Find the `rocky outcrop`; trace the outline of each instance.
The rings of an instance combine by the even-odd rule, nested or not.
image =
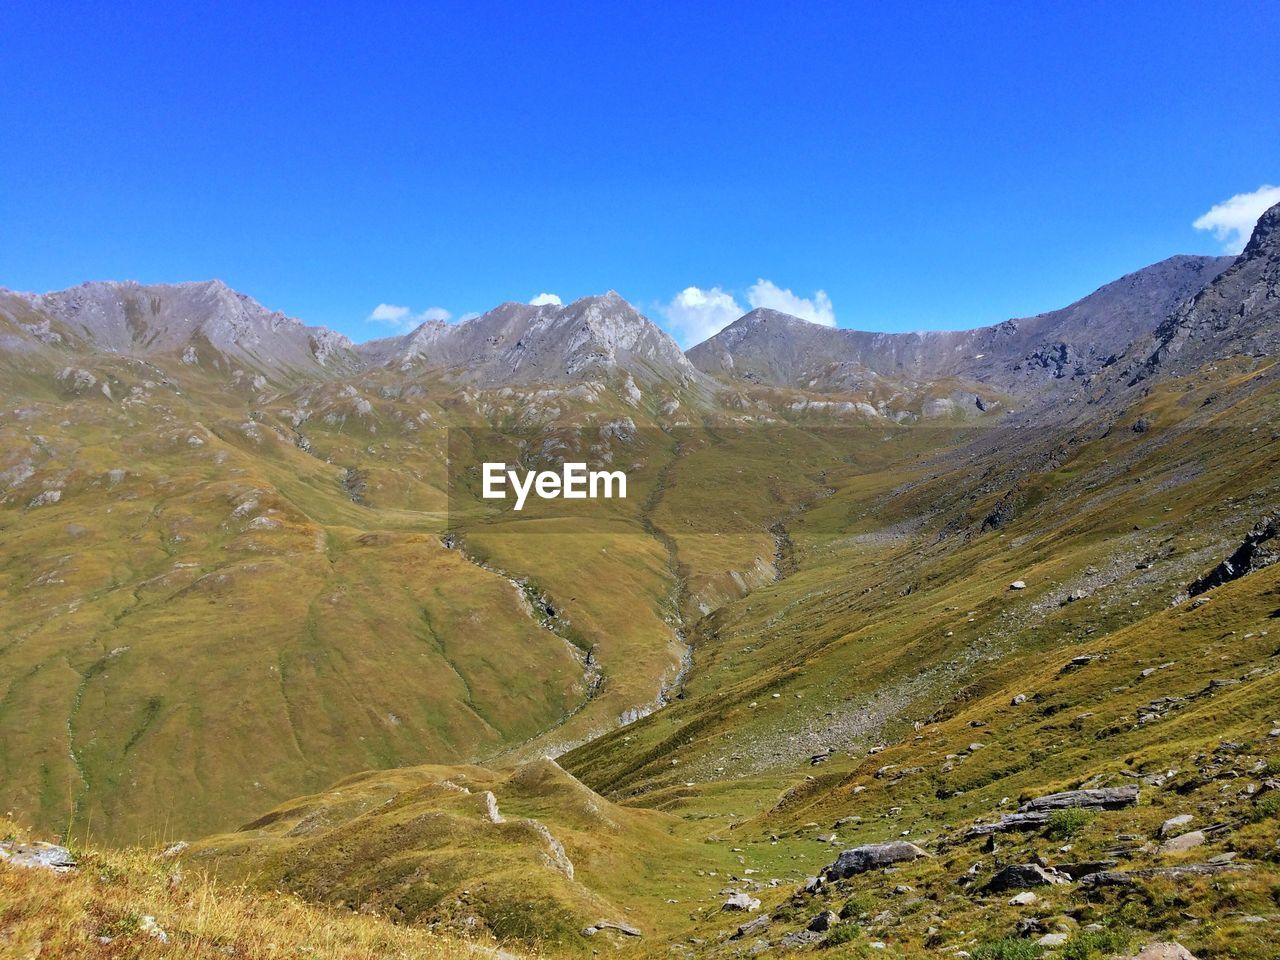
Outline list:
[[[926,851],[914,844],[906,841],[892,841],[887,843],[871,844],[849,849],[842,852],[834,862],[824,869],[823,874],[827,880],[843,879],[858,874],[904,862],[930,856]]]
[[[1221,562],[1211,571],[1188,586],[1188,595],[1194,597],[1238,578],[1265,568],[1280,560],[1280,514],[1274,514],[1258,522],[1231,556]]]
[[[46,870],[59,873],[73,872],[77,865],[76,859],[65,847],[43,842],[28,843],[12,841],[0,841],[0,861],[10,866]]]
[[[1271,357],[1280,351],[1280,203],[1264,213],[1257,223],[1247,246],[1233,264],[1169,317],[1155,332],[1155,345],[1143,365],[1135,372],[1138,380],[1158,373],[1183,375],[1210,361],[1236,355]]]
[[[1139,798],[1139,789],[1136,785],[1114,788],[1100,788],[1061,792],[1038,797],[1024,803],[1018,809],[1023,813],[1072,808],[1115,810],[1135,805]]]
[[[1001,869],[988,883],[986,888],[988,892],[995,893],[1040,886],[1065,884],[1069,882],[1069,877],[1051,868],[1046,868],[1034,863],[1027,864],[1010,864]]]

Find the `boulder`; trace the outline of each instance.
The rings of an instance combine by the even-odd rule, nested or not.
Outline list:
[[[1197,830],[1180,835],[1166,841],[1159,846],[1158,853],[1162,854],[1179,853],[1194,849],[1204,844],[1206,840],[1205,834],[1201,831]]]
[[[771,918],[767,913],[762,915],[739,926],[730,939],[742,939],[746,937],[761,933],[772,923]]]
[[[1006,814],[997,821],[992,823],[973,825],[967,832],[968,837],[989,836],[998,833],[1016,830],[1035,830],[1047,825],[1049,814],[1048,810],[1038,812]]]
[[[1211,876],[1222,873],[1234,871],[1244,871],[1250,869],[1247,864],[1229,862],[1214,864],[1188,864],[1166,867],[1141,868],[1124,871],[1106,870],[1084,876],[1080,881],[1084,886],[1091,887],[1118,886],[1131,886],[1148,879],[1179,879],[1183,877]]]
[[[71,872],[76,868],[77,862],[70,852],[64,847],[42,842],[25,843],[4,841],[0,843],[0,861],[12,866],[48,870],[59,873]]]
[[[892,841],[887,843],[871,844],[849,849],[842,852],[837,859],[824,870],[823,875],[829,880],[843,879],[854,875],[889,866],[896,863],[907,862],[931,855],[914,844],[907,841]]]
[[[1023,804],[1018,808],[1020,813],[1037,812],[1071,808],[1100,809],[1114,810],[1136,805],[1139,798],[1139,788],[1135,785],[1113,788],[1100,788],[1060,792],[1035,798]]]
[[[753,912],[760,908],[761,902],[745,893],[737,892],[728,897],[722,906],[722,910],[731,911]]]
[[[1059,864],[1054,868],[1074,880],[1078,880],[1087,875],[1114,868],[1118,865],[1118,860],[1104,860]]]
[[[611,930],[630,937],[639,937],[643,935],[639,929],[624,923],[606,920],[601,920],[589,927],[585,928],[582,932],[584,936],[593,936],[600,931]]]
[[[1178,942],[1157,942],[1145,945],[1138,953],[1132,955],[1128,960],[1196,960],[1195,956]]]
[[[1194,820],[1193,816],[1189,814],[1182,814],[1168,819],[1163,822],[1158,831],[1159,838],[1163,839],[1168,837]]]
[[[812,918],[807,926],[808,930],[816,932],[825,932],[830,930],[839,925],[840,920],[838,916],[835,912],[829,910],[821,913]]]
[[[1022,889],[1038,886],[1065,884],[1069,882],[1069,878],[1055,870],[1032,864],[1010,864],[1001,869],[988,883],[986,888],[989,892],[996,893],[1014,889]]]

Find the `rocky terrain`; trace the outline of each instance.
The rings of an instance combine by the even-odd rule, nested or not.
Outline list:
[[[359,346],[269,311],[218,284],[91,284],[55,295],[0,295],[0,810],[0,953],[102,956],[416,956],[446,953],[732,957],[810,952],[851,957],[1272,958],[1280,926],[1280,568],[1276,529],[1280,508],[1280,207],[1265,214],[1240,258],[1171,257],[1053,313],[960,333],[894,335],[835,330],[757,309],[684,357],[666,335],[613,293],[562,306],[505,304],[480,317]],[[480,503],[473,461],[492,450],[528,466],[579,458],[626,467],[633,493],[580,513],[542,507],[518,515]]]

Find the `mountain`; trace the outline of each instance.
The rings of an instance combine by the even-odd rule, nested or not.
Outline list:
[[[1163,322],[1154,333],[1157,345],[1145,364],[1148,372],[1185,373],[1215,358],[1239,354],[1260,358],[1274,357],[1280,350],[1280,203],[1264,213],[1258,222],[1245,249],[1232,265]]]
[[[818,391],[856,391],[882,377],[919,382],[957,377],[1019,392],[1036,389],[1054,381],[1082,379],[1098,371],[1140,337],[1152,333],[1177,305],[1196,293],[1231,265],[1231,258],[1176,256],[1118,279],[1064,309],[972,330],[892,334],[823,327],[769,309],[755,309],[687,353],[692,363],[703,372],[753,382]]]
[[[408,334],[362,345],[358,350],[371,362],[406,371],[415,367],[436,368],[455,381],[487,387],[542,383],[561,384],[593,380],[610,380],[629,373],[642,386],[662,382],[679,386],[696,385],[702,377],[669,336],[613,291],[601,296],[587,297],[566,305],[506,303],[478,317],[455,324],[429,321]]]
[[[186,365],[203,365],[228,371],[239,364],[268,378],[302,375],[322,376],[352,370],[358,362],[350,340],[324,327],[312,327],[274,311],[216,281],[147,285],[130,282],[93,282],[63,291],[39,295],[0,290],[0,351],[22,355],[50,348],[64,352],[114,354],[175,359]]]
[[[817,955],[890,958],[1135,957],[1145,944],[1178,940],[1196,957],[1272,960],[1280,869],[1280,698],[1277,407],[1275,212],[1268,213],[1240,259],[1176,258],[1131,275],[1064,310],[976,331],[898,336],[837,332],[759,310],[695,351],[703,374],[616,294],[555,308],[507,304],[473,320],[317,356],[313,332],[206,284],[151,290],[95,284],[93,297],[4,295],[0,350],[0,807],[0,944],[68,956],[164,955],[157,927],[189,955],[409,956],[438,936],[453,956],[528,948],[541,957]],[[491,441],[507,460],[597,459],[627,472],[628,497],[524,511],[475,509],[476,463]],[[955,393],[971,400],[963,418],[888,417]],[[1003,400],[1040,394],[1037,417],[1003,415]],[[62,870],[79,857],[77,872],[45,876],[18,865],[40,860]]]

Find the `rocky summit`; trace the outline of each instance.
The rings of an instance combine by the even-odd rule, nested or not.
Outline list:
[[[1064,309],[966,331],[890,334],[828,328],[762,307],[687,352],[617,293],[537,306],[507,302],[479,316],[363,344],[277,313],[219,283],[90,283],[55,294],[0,292],[0,954],[43,956],[305,956],[753,956],[1273,958],[1280,916],[1280,622],[1280,206],[1264,213],[1239,257],[1173,257],[1123,277]],[[482,493],[486,462],[545,477],[574,462],[626,474],[626,497],[495,504]]]

